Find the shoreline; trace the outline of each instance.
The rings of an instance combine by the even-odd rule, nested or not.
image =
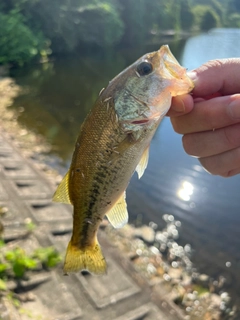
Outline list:
[[[181,225],[181,221],[176,221],[172,215],[164,215],[163,218],[166,223],[166,227],[161,230],[157,230],[153,222],[150,226],[143,225],[140,229],[129,225],[119,230],[113,229],[105,219],[101,227],[113,246],[117,247],[121,252],[131,260],[135,268],[148,282],[153,289],[157,289],[162,286],[168,294],[170,300],[174,302],[185,315],[185,319],[193,320],[197,319],[210,320],[231,319],[234,315],[234,310],[229,307],[230,298],[226,292],[220,292],[225,284],[220,281],[214,281],[204,274],[199,274],[192,264],[191,259],[191,247],[188,243],[183,247],[178,245],[177,241]],[[8,77],[0,79],[0,127],[20,149],[26,158],[34,158],[36,162],[44,171],[48,176],[58,181],[61,179],[58,172],[44,163],[44,153],[47,153],[51,148],[43,137],[29,131],[18,123],[17,118],[21,110],[13,111],[8,109],[21,91],[21,88],[15,83],[13,79]]]

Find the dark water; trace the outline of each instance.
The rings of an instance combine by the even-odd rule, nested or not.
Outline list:
[[[145,223],[153,221],[161,227],[163,224],[162,215],[166,213],[172,214],[182,222],[179,241],[183,244],[190,243],[195,251],[193,258],[195,264],[200,271],[208,274],[217,279],[221,273],[227,280],[225,288],[236,300],[240,294],[240,239],[239,235],[240,217],[240,176],[227,179],[211,176],[202,169],[197,160],[186,155],[182,148],[180,136],[173,132],[169,121],[166,117],[160,126],[151,144],[149,165],[144,175],[140,181],[134,176],[127,191],[127,200],[131,221],[141,221]],[[44,135],[51,144],[53,149],[51,159],[62,164],[62,173],[69,164],[75,139],[78,134],[79,128],[89,109],[93,104],[101,88],[107,85],[108,81],[114,76],[144,53],[157,49],[159,46],[117,50],[113,52],[90,52],[78,57],[73,57],[40,66],[39,65],[17,71],[13,75],[19,84],[25,88],[25,93],[15,101],[14,107],[21,111],[19,121],[29,128]],[[208,34],[204,34],[191,38],[186,41],[178,41],[170,43],[170,48],[174,54],[185,67],[191,69],[210,59],[229,57],[240,57],[240,30],[222,30],[218,29]]]

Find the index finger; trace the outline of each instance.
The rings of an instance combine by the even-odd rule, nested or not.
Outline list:
[[[189,74],[191,78],[194,82],[195,86],[192,92],[195,97],[205,97],[212,94],[219,93],[222,95],[228,95],[240,92],[240,58],[230,58],[232,59],[227,59],[213,60],[209,61],[198,68],[190,72]]]
[[[213,98],[209,100],[205,100],[197,102],[191,112],[181,117],[171,117],[171,121],[174,129],[177,133],[184,134],[196,132],[206,131],[213,130],[225,127],[240,122],[240,94],[234,94],[236,95]]]

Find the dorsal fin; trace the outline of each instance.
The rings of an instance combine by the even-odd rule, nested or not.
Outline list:
[[[145,170],[148,164],[149,154],[149,146],[148,146],[143,153],[143,154],[139,163],[136,168],[136,170],[138,174],[138,178],[140,179],[144,173]]]
[[[69,195],[69,171],[68,171],[57,188],[56,192],[54,193],[53,200],[55,202],[60,202],[64,203],[71,204],[70,196]]]
[[[106,215],[109,221],[115,229],[116,228],[120,228],[124,226],[128,221],[128,216],[127,205],[125,199],[126,196],[125,191],[124,192],[120,198],[118,200],[113,207]]]

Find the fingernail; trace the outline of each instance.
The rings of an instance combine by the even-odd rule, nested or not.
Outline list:
[[[240,118],[240,95],[235,95],[237,96],[228,106],[229,113],[231,117],[232,118],[236,120],[239,120]]]
[[[197,78],[197,73],[194,71],[189,71],[191,72],[187,72],[188,77],[195,83],[196,82],[198,77]]]
[[[184,103],[182,99],[178,97],[174,97],[174,100],[172,105],[172,109],[177,112],[184,113],[185,111],[185,107]]]

